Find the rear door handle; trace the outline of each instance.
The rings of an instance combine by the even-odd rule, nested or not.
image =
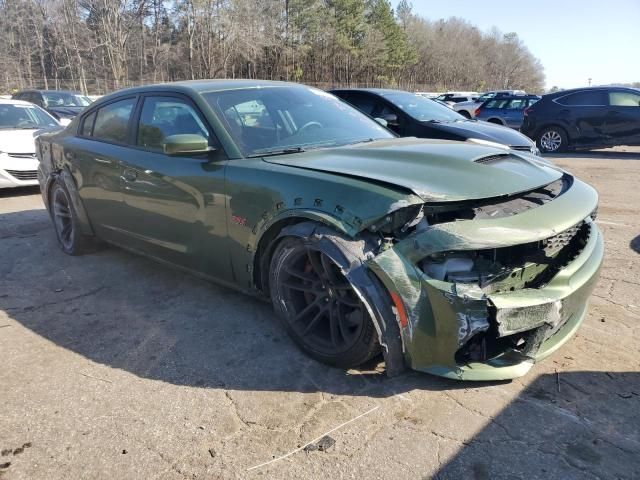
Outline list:
[[[137,177],[137,173],[135,170],[129,169],[125,169],[123,173],[123,179],[127,181],[132,182],[136,181]]]

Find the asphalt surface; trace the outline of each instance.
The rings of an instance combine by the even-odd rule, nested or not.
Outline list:
[[[582,479],[640,479],[640,147],[556,156],[553,160],[596,187],[600,194],[599,223],[606,237],[606,259],[587,319],[575,337],[562,349],[517,381],[489,384],[460,383],[411,372],[389,380],[377,364],[346,372],[320,365],[298,352],[279,326],[269,305],[111,247],[83,257],[67,257],[58,249],[51,224],[36,190],[2,191],[0,199],[0,479],[9,479],[357,478]]]

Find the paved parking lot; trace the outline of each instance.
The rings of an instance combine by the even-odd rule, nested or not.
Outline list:
[[[640,478],[640,148],[617,149],[557,156],[553,160],[595,186],[600,193],[599,223],[605,234],[607,255],[587,320],[573,340],[521,380],[490,384],[459,383],[412,372],[388,380],[379,364],[347,372],[322,366],[299,353],[276,323],[269,304],[199,280],[114,248],[74,259],[61,253],[37,189],[0,192],[0,479],[143,478],[402,478],[541,479]],[[296,451],[327,433],[328,438]]]

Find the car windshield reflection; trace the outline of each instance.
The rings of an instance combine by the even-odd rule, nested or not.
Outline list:
[[[393,138],[393,134],[373,120],[330,94],[317,89],[299,86],[251,88],[204,93],[204,97],[218,115],[226,130],[239,147],[245,156],[273,155],[302,152],[310,149],[325,148],[358,143],[374,139]]]

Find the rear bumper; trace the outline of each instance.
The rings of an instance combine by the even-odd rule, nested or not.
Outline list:
[[[577,181],[564,195],[547,204],[518,215],[494,220],[471,220],[438,225],[397,244],[371,261],[370,266],[389,291],[401,297],[408,320],[401,330],[406,364],[416,370],[459,380],[501,380],[523,376],[536,363],[556,351],[576,332],[586,313],[588,299],[596,283],[604,252],[602,236],[595,223],[588,216],[597,204],[597,194],[585,184]],[[589,229],[586,243],[579,253],[542,287],[486,294],[476,285],[451,283],[430,278],[417,266],[420,260],[433,252],[474,250],[520,244],[551,237],[586,219]],[[515,349],[507,348],[484,361],[462,362],[457,354],[474,334],[489,329],[495,330],[532,331],[540,328],[544,335],[534,351],[528,351],[526,355]]]

